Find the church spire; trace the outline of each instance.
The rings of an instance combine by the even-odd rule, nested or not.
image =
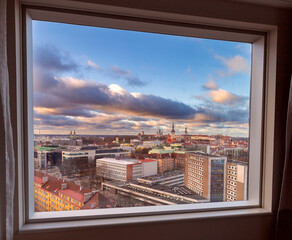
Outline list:
[[[172,125],[171,135],[171,139],[174,139],[175,137],[174,122]]]
[[[172,131],[170,132],[175,132],[174,127],[174,122],[172,125]]]

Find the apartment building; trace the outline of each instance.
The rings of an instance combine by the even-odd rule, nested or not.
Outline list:
[[[248,171],[248,167],[247,163],[239,161],[232,160],[228,160],[227,162],[226,179],[226,201],[236,201],[247,200],[247,183]]]
[[[175,163],[174,158],[159,158],[161,159],[157,159],[158,167],[158,173],[162,173],[166,171],[170,171],[174,169]]]
[[[212,202],[220,202],[226,200],[226,194],[225,190],[226,186],[226,169],[227,157],[221,156],[216,156],[205,154],[194,153],[190,153],[186,155],[185,172],[185,186],[202,196],[208,199]]]
[[[78,210],[85,209],[108,208],[115,207],[116,203],[112,201],[107,198],[102,194],[96,191],[77,185],[73,183],[64,181],[63,179],[50,176],[38,171],[34,171],[34,183],[35,211],[39,212],[50,211],[55,211]]]

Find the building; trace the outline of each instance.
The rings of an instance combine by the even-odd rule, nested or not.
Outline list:
[[[174,138],[175,140],[175,133],[174,126],[174,122],[172,125],[171,136],[172,141]]]
[[[160,141],[143,141],[143,146],[147,148],[153,148],[162,144],[162,142]]]
[[[102,189],[108,191],[114,194],[120,194],[124,196],[128,196],[151,205],[158,205],[156,206],[165,205],[187,204],[196,203],[205,203],[209,202],[209,200],[189,189],[184,186],[178,186],[174,188],[164,185],[160,184],[150,185],[146,183],[133,183],[131,182],[127,183],[103,182],[102,185]]]
[[[155,148],[151,150],[147,153],[155,156],[156,156],[156,158],[168,157],[172,157],[172,155],[175,150],[173,149],[156,148]]]
[[[134,151],[133,148],[125,147],[118,147],[114,148],[103,148],[95,150],[94,158],[96,159],[103,158],[117,158],[130,157],[132,152]]]
[[[73,138],[68,137],[70,138],[62,138],[58,139],[60,138],[53,139],[53,144],[63,145],[74,146],[81,146],[83,145],[83,141],[84,140],[73,137]]]
[[[120,158],[127,157],[131,156],[131,151],[133,150],[125,150],[122,148],[108,148],[96,149],[92,149],[89,147],[78,147],[72,150],[67,150],[62,152],[62,168],[65,174],[69,175],[73,173],[81,173],[90,167],[91,167],[95,168],[95,164],[96,164],[95,160],[97,159],[104,158]]]
[[[68,151],[63,151],[62,154],[62,166],[63,174],[68,175],[78,173],[82,173],[89,169],[89,161],[94,161],[94,156],[95,150],[79,150],[81,151],[75,150],[70,150]]]
[[[174,151],[173,156],[174,160],[175,168],[178,169],[184,170],[185,168],[186,154],[189,153],[195,153],[198,151],[190,151],[183,149],[182,150],[178,150]]]
[[[45,169],[49,167],[56,166],[60,166],[62,161],[62,150],[56,147],[35,147],[34,152],[34,169]]]
[[[139,161],[142,165],[142,177],[153,176],[153,175],[157,175],[158,168],[158,164],[157,160],[153,159],[142,159],[144,160],[139,160]]]
[[[248,167],[247,163],[239,161],[232,160],[228,160],[227,163],[227,168],[226,175],[227,173],[226,182],[226,201],[236,201],[247,200],[247,187]]]
[[[212,202],[220,202],[226,199],[225,195],[226,191],[226,167],[227,157],[221,156],[216,156],[205,154],[191,153],[186,155],[185,174],[185,186],[202,196],[208,199]]]
[[[47,175],[38,171],[34,171],[34,187],[35,207],[35,211],[39,212],[50,211],[82,210],[83,209],[110,208],[115,207],[116,203],[112,201],[107,198],[102,194],[96,191],[88,189],[70,182],[67,182],[62,179]]]
[[[233,148],[224,148],[224,152],[223,154],[229,158],[236,159],[240,159],[244,157],[247,157],[248,155],[248,149],[246,148],[237,147]]]
[[[101,177],[107,179],[122,181],[127,181],[136,180],[137,178],[142,176],[142,163],[136,160],[119,160],[112,158],[102,158],[100,159],[96,159],[96,174]]]
[[[162,173],[166,171],[170,171],[174,169],[175,164],[174,163],[174,158],[159,158],[161,159],[157,159],[158,165],[158,173]]]

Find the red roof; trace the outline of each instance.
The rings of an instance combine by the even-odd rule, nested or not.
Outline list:
[[[93,190],[86,188],[82,188],[78,185],[74,183],[69,182],[65,182],[61,179],[55,178],[57,177],[50,176],[38,171],[35,171],[35,176],[34,178],[37,183],[43,184],[41,188],[47,191],[51,192],[51,194],[57,195],[60,193],[80,202],[84,203],[84,205],[81,209],[92,209],[99,208],[114,207],[116,206],[116,202],[110,200],[102,194],[98,192],[94,194]],[[84,194],[86,194],[87,193],[92,193],[92,196],[86,203]],[[67,188],[63,190],[60,190],[62,187],[63,182],[67,184]],[[42,178],[46,176],[47,178],[48,176],[48,181],[44,183]],[[70,201],[71,203],[72,205],[72,201]]]
[[[65,189],[63,190],[59,190],[59,194],[60,193],[80,202],[84,202],[85,201],[84,196],[80,191],[74,191],[70,189]]]
[[[64,182],[61,178],[59,179],[55,177],[48,175],[38,171],[34,171],[35,175],[35,181],[38,183],[43,183],[42,178],[46,176],[48,177],[48,181],[42,185],[42,188],[52,193],[53,194],[58,195],[58,191],[62,191],[63,194],[72,198],[78,201],[80,201],[80,197],[78,197],[78,194],[75,195],[70,192],[75,192],[81,194],[79,195],[84,195],[85,193],[89,193],[93,191],[87,188],[82,188],[80,191],[80,186],[74,183],[70,182]],[[59,190],[62,189],[62,183],[66,183],[67,184],[67,188],[63,190]],[[76,199],[72,196],[75,196],[79,199]],[[66,191],[66,190],[70,190],[71,191]],[[83,201],[81,202],[84,202],[84,198]]]
[[[117,203],[114,201],[109,200],[109,199],[102,194],[98,192],[81,208],[83,209],[87,209],[104,208],[110,208],[115,207]]]
[[[139,161],[144,162],[153,162],[157,160],[153,159],[139,159]]]

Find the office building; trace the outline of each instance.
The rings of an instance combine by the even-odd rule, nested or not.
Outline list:
[[[225,200],[226,176],[226,167],[227,157],[221,156],[216,156],[205,154],[191,153],[186,155],[185,174],[185,186],[202,196],[208,199],[212,202],[220,202]]]

